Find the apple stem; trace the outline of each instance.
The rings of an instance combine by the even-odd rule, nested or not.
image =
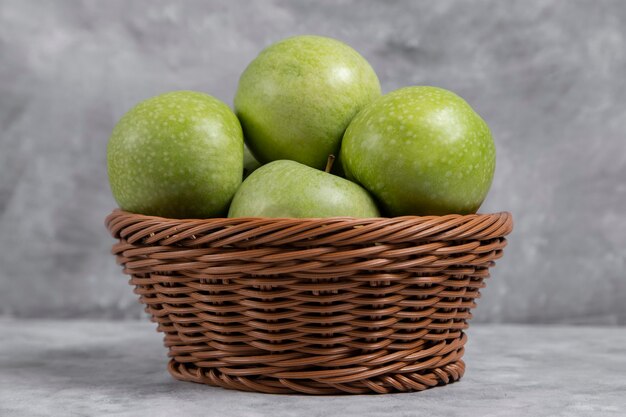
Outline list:
[[[331,154],[329,154],[326,165],[325,170],[326,173],[330,173],[331,170],[334,162],[335,160],[335,155]]]

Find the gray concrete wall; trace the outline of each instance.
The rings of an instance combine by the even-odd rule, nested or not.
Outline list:
[[[113,242],[103,227],[103,219],[115,205],[106,181],[105,150],[108,136],[117,119],[138,101],[167,90],[186,89],[205,91],[231,104],[239,74],[262,47],[289,35],[311,33],[337,37],[359,50],[377,70],[385,92],[410,84],[438,85],[455,91],[467,99],[489,123],[496,139],[498,158],[495,182],[482,211],[510,210],[515,214],[516,227],[503,261],[497,266],[476,312],[476,321],[511,322],[626,323],[626,1],[357,1],[181,1],[0,1],[0,314],[24,317],[140,317],[140,307],[108,250]]]

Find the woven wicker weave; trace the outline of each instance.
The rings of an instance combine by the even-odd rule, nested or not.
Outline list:
[[[458,380],[464,374],[463,349],[467,324],[489,268],[501,255],[506,243],[505,236],[513,229],[510,213],[367,219],[338,218],[326,219],[261,219],[257,218],[178,220],[138,215],[117,210],[107,217],[106,226],[119,242],[112,247],[147,311],[164,334],[170,357],[169,371],[175,378],[234,389],[269,393],[354,394],[417,391]]]

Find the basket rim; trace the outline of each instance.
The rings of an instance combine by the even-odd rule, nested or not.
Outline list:
[[[253,221],[281,222],[286,221],[308,223],[351,222],[361,223],[385,222],[391,220],[401,220],[424,221],[435,219],[455,219],[459,218],[472,219],[478,218],[501,217],[512,218],[512,213],[508,211],[504,211],[489,213],[457,214],[437,215],[429,215],[421,216],[413,215],[389,217],[373,217],[367,218],[340,216],[335,217],[317,218],[274,217],[236,217],[232,218],[224,217],[202,218],[183,218],[181,219],[135,213],[118,208],[115,208],[107,217],[106,224],[108,224],[110,218],[114,216],[120,216],[133,217],[142,220],[149,220],[163,222],[181,223],[198,222],[208,223],[217,222],[221,223],[225,220],[231,220],[239,223]]]
[[[426,238],[438,240],[490,239],[504,237],[513,230],[513,218],[511,213],[507,211],[483,214],[451,214],[440,216],[409,216],[366,218],[342,217],[320,218],[278,218],[256,217],[189,219],[176,219],[132,213],[118,208],[114,210],[106,217],[105,224],[112,237],[136,242],[149,236],[148,240],[167,244],[199,234],[229,230],[229,234],[241,232],[251,237],[253,231],[281,233],[303,232],[315,230],[321,233],[346,233],[355,238],[355,230],[359,230],[366,234],[370,231],[379,231],[383,230],[404,235],[403,231],[419,232],[414,237],[422,239]],[[168,238],[173,235],[177,235],[174,241]]]

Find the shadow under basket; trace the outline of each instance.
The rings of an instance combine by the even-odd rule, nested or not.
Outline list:
[[[501,257],[506,235],[512,231],[511,213],[361,219],[347,218],[305,219],[233,218],[182,220],[145,216],[116,210],[106,218],[106,227],[119,242],[112,249],[153,321],[157,322],[170,356],[169,372],[177,379],[233,389],[268,393],[333,394],[357,394],[419,391],[461,379],[466,365],[462,360],[470,312],[495,260]]]

